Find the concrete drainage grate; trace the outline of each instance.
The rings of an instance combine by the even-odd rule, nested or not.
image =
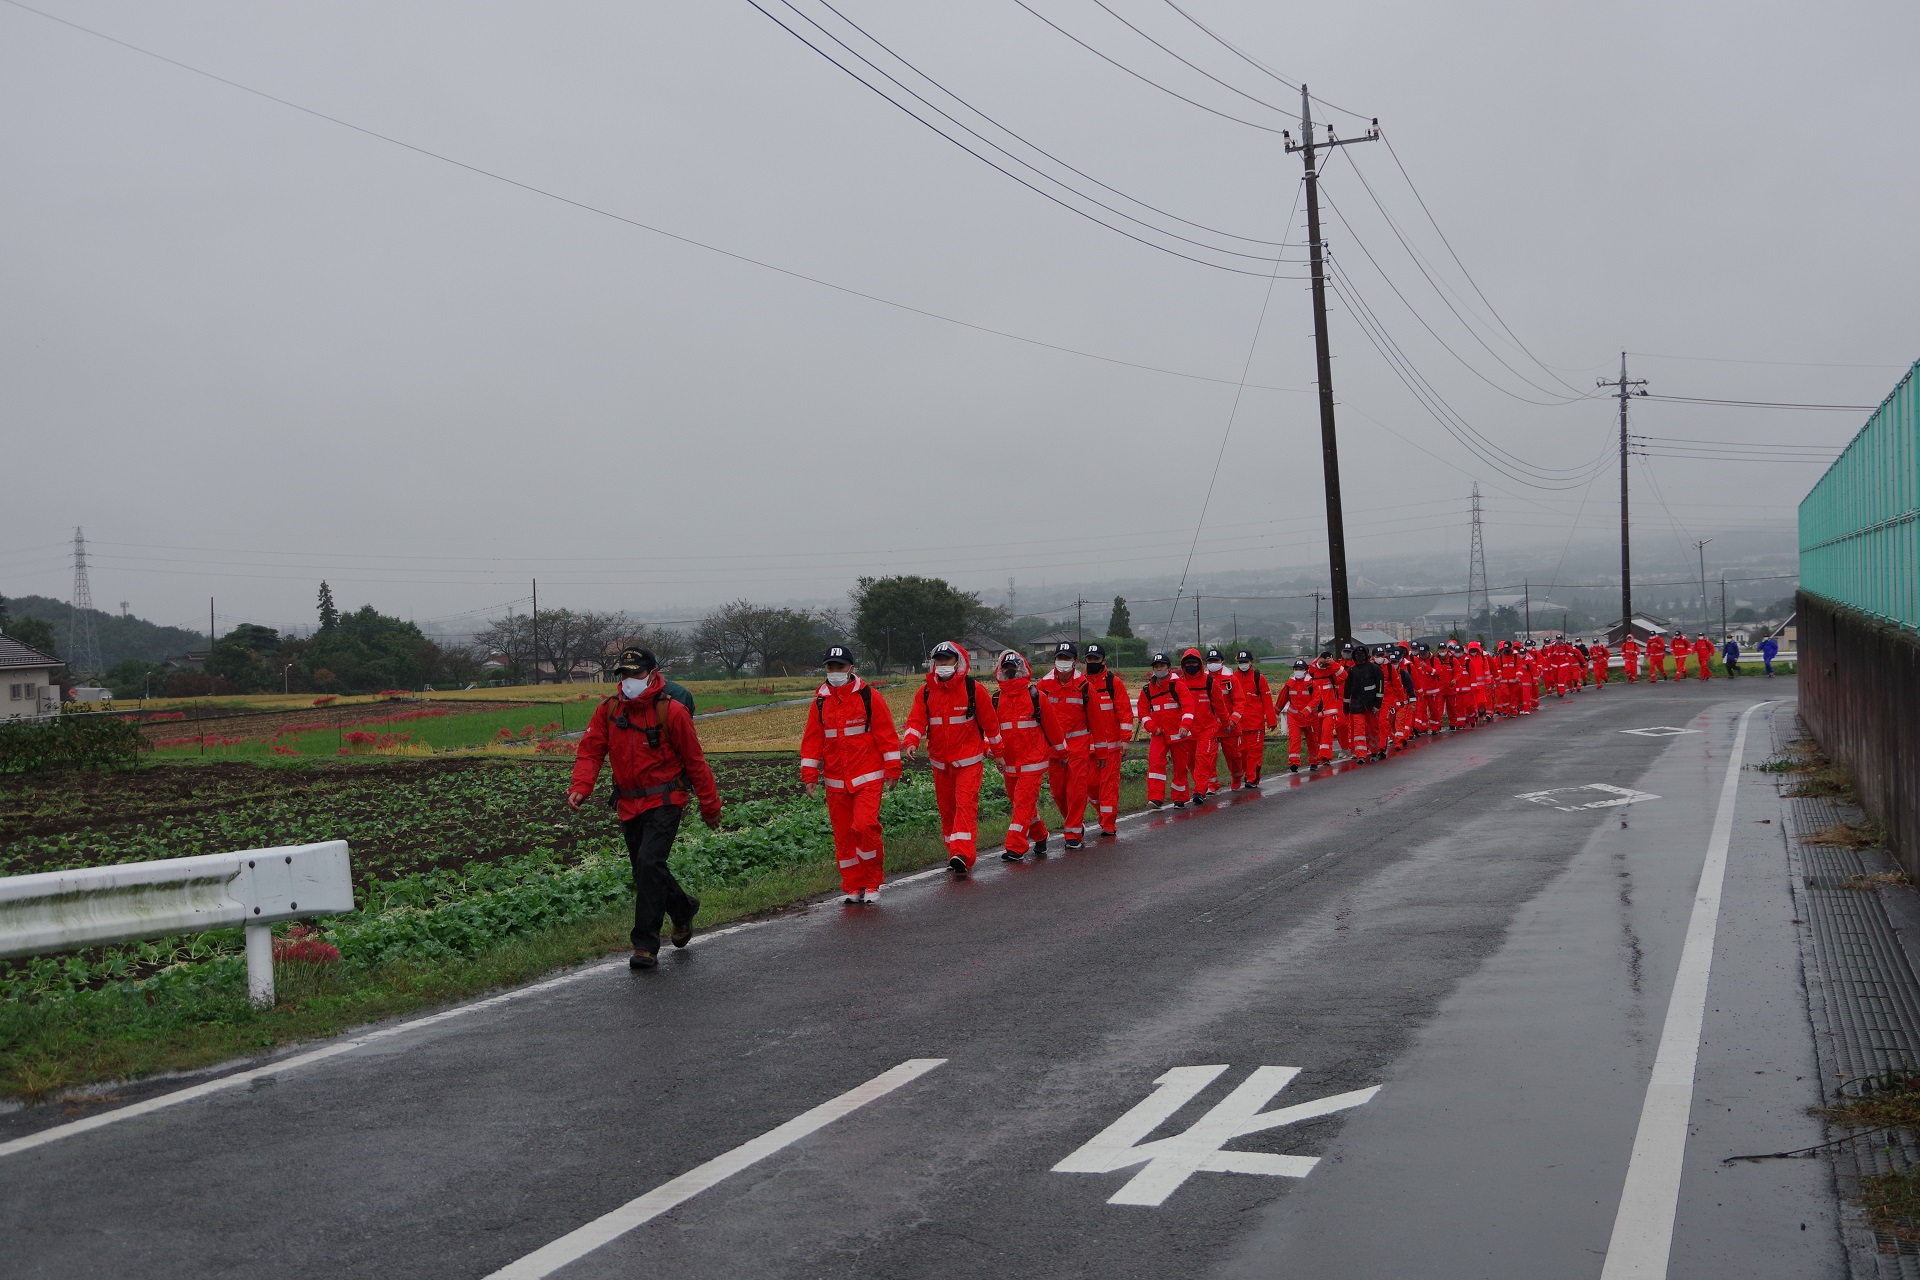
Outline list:
[[[1859,815],[1827,798],[1783,797],[1789,858],[1797,877],[1796,891],[1811,938],[1807,983],[1820,1060],[1822,1091],[1829,1103],[1845,1100],[1840,1091],[1847,1082],[1895,1071],[1920,1071],[1920,987],[1875,888],[1844,888],[1851,878],[1882,869],[1857,850],[1801,843],[1805,836]],[[1904,1170],[1920,1165],[1920,1144],[1910,1137],[1879,1135],[1834,1147],[1836,1170],[1850,1193],[1861,1177]],[[1851,1250],[1856,1270],[1867,1276],[1920,1280],[1920,1246],[1874,1232],[1871,1258],[1861,1256],[1866,1250]],[[1850,1219],[1866,1234],[1865,1219],[1855,1210]],[[1795,736],[1809,736],[1801,723]]]

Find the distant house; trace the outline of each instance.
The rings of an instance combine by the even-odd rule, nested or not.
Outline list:
[[[1631,628],[1634,639],[1643,645],[1653,635],[1667,636],[1673,632],[1675,624],[1670,620],[1636,610],[1631,619]],[[1617,620],[1607,628],[1605,639],[1610,646],[1618,646],[1627,636],[1629,627],[1625,620]]]
[[[166,657],[161,664],[164,668],[175,670],[201,671],[209,655],[208,653],[190,653]]]
[[[1015,647],[992,637],[981,635],[964,636],[958,642],[968,651],[970,672],[977,677],[989,677],[1000,653]]]
[[[58,714],[59,692],[56,673],[64,664],[58,660],[10,637],[0,635],[0,688],[4,688],[5,698],[0,700],[0,720],[41,718]]]

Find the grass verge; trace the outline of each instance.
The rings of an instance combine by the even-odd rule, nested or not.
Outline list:
[[[1864,1095],[1841,1105],[1813,1109],[1813,1114],[1858,1133],[1862,1137],[1891,1130],[1920,1132],[1920,1076],[1894,1074],[1871,1082]],[[1920,1244],[1920,1167],[1860,1178],[1861,1200],[1876,1232],[1900,1241]]]

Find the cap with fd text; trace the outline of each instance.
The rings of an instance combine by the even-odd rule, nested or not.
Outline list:
[[[1293,664],[1293,669],[1297,671],[1304,671],[1308,670],[1308,662],[1304,659],[1296,659]]]
[[[934,647],[930,655],[932,660],[937,661],[944,659],[957,661],[959,657],[959,652],[953,645],[943,642]]]
[[[1151,655],[1150,666],[1171,666],[1171,662],[1168,654],[1163,651],[1156,651]]]
[[[649,650],[641,647],[627,647],[622,650],[613,668],[616,675],[622,672],[635,672],[646,673],[657,669],[657,661],[654,654]]]
[[[1077,657],[1077,649],[1073,642],[1061,641],[1055,647],[1055,659],[1064,658],[1071,659]]]
[[[1249,650],[1241,649],[1236,656],[1236,661],[1253,662],[1253,656]]]
[[[1104,647],[1098,643],[1089,643],[1085,649],[1085,658],[1090,661],[1097,659],[1104,660],[1106,656]]]
[[[838,664],[852,665],[853,659],[851,652],[847,647],[840,645],[833,645],[828,647],[821,660],[822,665]]]
[[[1223,656],[1220,650],[1210,647],[1206,652],[1206,657],[1207,661],[1211,662],[1224,661]]]

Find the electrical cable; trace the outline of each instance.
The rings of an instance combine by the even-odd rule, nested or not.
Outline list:
[[[970,112],[1037,153],[1072,173],[1121,198],[1177,222],[1234,240],[1275,248],[1304,247],[1300,245],[1265,240],[1232,232],[1180,216],[1134,196],[1095,177],[1028,139],[996,118],[984,112],[878,38],[827,0],[816,0],[820,5],[863,36],[869,42]]]
[[[1656,401],[1710,405],[1729,407],[1754,407],[1822,411],[1873,412],[1879,405],[1856,405],[1760,401],[1731,399],[1675,396],[1648,393],[1644,398]]]
[[[655,226],[458,159],[261,90],[25,4],[17,0],[0,0],[9,6],[272,103],[482,177],[713,254],[852,297],[969,330],[1091,360],[1219,385],[1237,385],[1236,380],[1157,366],[1091,352],[968,321],[838,283]],[[1255,389],[1314,395],[1309,389],[1246,384]],[[1244,272],[1257,277],[1265,273]]]
[[[1911,368],[1909,364],[1868,364],[1742,359],[1672,355],[1629,351],[1624,354],[1635,357],[1687,361],[1762,365],[1792,367],[1835,368],[1886,370]]]
[[[1261,277],[1269,274],[1215,263],[1172,249],[1105,221],[1016,174],[929,121],[810,40],[756,0],[746,1],[788,34],[874,94],[953,145],[1036,194],[1111,231],[1150,248],[1214,269]],[[1284,258],[1222,248],[1155,226],[1063,183],[958,120],[859,53],[788,0],[778,1],[875,71],[957,127],[1047,181],[1053,182],[1084,200],[1149,230],[1204,250],[1264,263],[1279,263]]]
[[[1189,22],[1209,37],[1248,64],[1289,89],[1299,92],[1303,86],[1285,78],[1232,43],[1202,23],[1183,7],[1172,0],[1163,1]],[[1309,93],[1310,100],[1363,121],[1372,120],[1371,116],[1342,107]]]
[[[1171,96],[1218,117],[1272,134],[1279,134],[1287,130],[1252,121],[1209,106],[1163,85],[1103,52],[1045,16],[1024,0],[1012,0],[1015,4],[1079,46],[1131,76]]]
[[[1274,104],[1247,92],[1207,71],[1159,41],[1123,16],[1102,0],[1093,0],[1094,4],[1146,41],[1205,78],[1252,103],[1292,119],[1291,109]]]

